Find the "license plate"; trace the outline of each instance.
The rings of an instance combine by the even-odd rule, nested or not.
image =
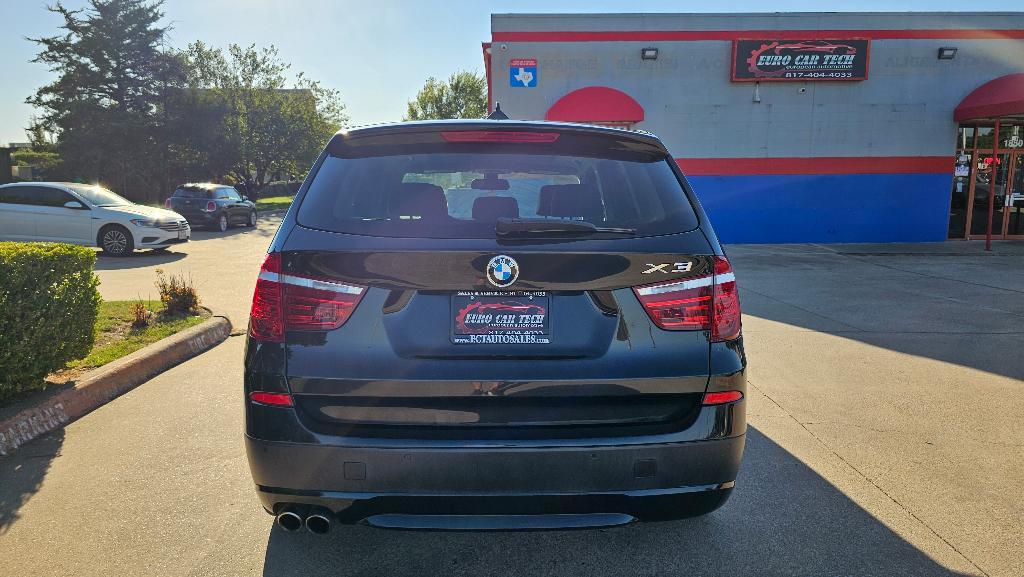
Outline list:
[[[178,239],[184,239],[188,238],[188,231],[186,230],[179,230],[178,233]]]
[[[550,342],[550,296],[545,292],[457,292],[452,297],[452,342],[456,344],[546,344]]]

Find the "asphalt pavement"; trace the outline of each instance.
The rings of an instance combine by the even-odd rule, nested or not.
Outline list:
[[[1020,450],[1024,436],[1024,357],[1018,353],[1024,330],[1024,260],[1015,245],[995,255],[950,252],[879,254],[867,248],[847,254],[827,246],[735,246],[729,248],[740,283],[750,369],[749,434],[744,464],[732,499],[719,511],[700,519],[583,531],[511,533],[398,532],[362,527],[340,527],[326,537],[280,531],[256,503],[242,448],[241,337],[236,337],[150,381],[82,419],[0,461],[0,575],[616,575],[1013,575],[1024,575],[1024,497],[1019,489],[1024,473]],[[206,304],[243,328],[258,267],[277,223],[269,218],[256,229],[234,229],[225,235],[198,231],[194,241],[170,253],[99,260],[104,298],[146,297],[157,268],[190,274]]]

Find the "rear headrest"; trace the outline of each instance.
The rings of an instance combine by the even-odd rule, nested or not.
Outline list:
[[[500,217],[519,218],[519,209],[517,200],[512,197],[496,196],[494,197],[479,197],[474,200],[472,208],[472,217],[474,220],[495,221]]]
[[[442,188],[436,185],[425,183],[402,183],[391,190],[389,197],[389,214],[391,218],[406,217],[419,217],[425,219],[436,219],[448,217],[447,201]]]
[[[590,185],[580,184],[567,184],[563,185],[546,185],[541,187],[539,195],[537,214],[543,216],[581,218],[591,222],[603,220],[604,212],[600,194],[598,190]]]

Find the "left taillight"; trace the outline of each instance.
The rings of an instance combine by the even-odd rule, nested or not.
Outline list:
[[[713,264],[713,274],[677,281],[634,287],[634,292],[655,325],[666,330],[708,330],[713,342],[727,341],[739,337],[741,329],[741,315],[735,277],[728,259],[722,256],[715,256]]]
[[[349,318],[365,292],[366,287],[338,282],[334,280],[282,272],[281,253],[270,253],[266,257],[258,277],[251,310],[249,335],[254,339],[271,342],[284,342],[284,331],[326,331],[341,327]]]
[[[293,401],[291,395],[284,393],[275,393],[259,391],[250,392],[250,400],[255,403],[272,406],[289,407],[293,406]]]
[[[168,209],[171,209],[172,207],[170,198],[166,198],[168,199],[165,199],[164,207]]]

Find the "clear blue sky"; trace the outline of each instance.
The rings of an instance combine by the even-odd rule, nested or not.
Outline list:
[[[166,22],[171,25],[170,44],[181,47],[196,39],[217,46],[232,44],[275,44],[293,68],[340,90],[353,125],[401,119],[406,103],[429,76],[446,77],[454,70],[483,70],[480,42],[488,39],[490,13],[525,12],[596,12],[817,11],[1003,11],[1024,9],[1023,0],[834,0],[827,2],[804,0],[775,0],[771,2],[736,0],[728,4],[688,1],[639,0],[616,2],[601,0],[494,1],[482,0],[359,1],[301,0],[168,0],[164,6]],[[23,129],[33,111],[23,99],[52,78],[44,66],[27,62],[36,54],[38,47],[24,38],[57,34],[60,19],[45,10],[46,0],[0,0],[0,143],[26,140]],[[85,0],[64,0],[68,7],[86,5]]]

